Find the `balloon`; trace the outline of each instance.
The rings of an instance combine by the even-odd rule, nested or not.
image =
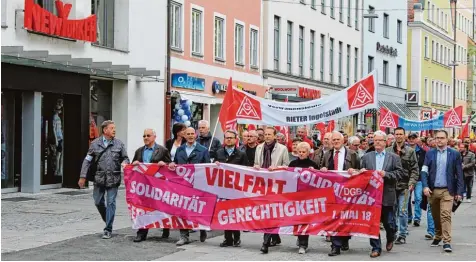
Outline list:
[[[185,121],[184,124],[188,127],[190,127],[191,123],[190,121]]]
[[[190,107],[192,105],[192,101],[190,100],[186,100],[186,104]]]
[[[190,116],[189,117],[190,119],[191,115],[191,111],[187,109],[184,110],[184,115]]]
[[[189,120],[188,116],[186,115],[182,115],[181,118],[182,121],[186,121]]]
[[[185,111],[183,109],[179,109],[177,113],[179,116],[183,116]]]
[[[174,119],[178,122],[182,121],[181,120],[181,116],[177,115],[175,115]]]
[[[181,108],[180,104],[178,103],[176,103],[174,108],[178,110],[179,109]]]

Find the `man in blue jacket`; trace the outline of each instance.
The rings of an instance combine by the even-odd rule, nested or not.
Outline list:
[[[461,154],[455,150],[447,146],[448,140],[448,133],[443,130],[436,131],[437,148],[427,152],[421,174],[421,179],[424,193],[429,199],[432,213],[436,229],[434,239],[431,245],[433,248],[438,246],[443,239],[443,249],[447,252],[452,252],[451,244],[451,215],[453,204],[453,200],[457,201],[461,201],[463,192],[463,176]]]
[[[170,169],[174,170],[177,164],[192,164],[207,163],[211,163],[209,152],[207,148],[201,145],[196,142],[196,137],[195,128],[190,127],[185,130],[185,135],[186,143],[178,148],[175,155],[174,162],[170,163],[169,166]],[[180,238],[176,245],[179,246],[190,243],[189,238],[189,229],[180,229]],[[207,234],[205,230],[200,230],[200,241],[203,242],[207,239]]]

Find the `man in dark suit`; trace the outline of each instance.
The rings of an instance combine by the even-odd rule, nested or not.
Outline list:
[[[342,133],[334,131],[331,136],[333,147],[334,148],[324,154],[323,158],[321,171],[333,170],[340,171],[347,171],[352,174],[360,169],[360,164],[358,154],[354,151],[344,146],[344,137]],[[331,248],[331,252],[327,255],[331,256],[335,256],[340,255],[341,248],[344,252],[345,251],[349,250],[349,242],[350,236],[335,236],[331,237],[332,243]]]
[[[401,161],[399,156],[391,152],[385,152],[386,140],[386,134],[381,131],[374,132],[374,140],[375,152],[368,152],[362,157],[361,162],[362,171],[369,170],[376,170],[379,175],[383,178],[384,182],[381,217],[386,233],[386,237],[387,241],[386,246],[386,250],[389,251],[393,248],[393,244],[396,232],[395,229],[396,224],[395,219],[394,207],[396,203],[396,185],[398,180],[400,180],[404,172],[403,170]],[[370,239],[370,245],[372,246],[372,250],[370,257],[375,258],[381,255],[382,249],[380,235],[378,239]]]
[[[172,170],[175,170],[176,164],[183,165],[183,164],[188,164],[211,163],[209,152],[207,148],[201,145],[196,142],[196,137],[195,128],[190,127],[185,130],[185,135],[186,143],[179,147],[176,152],[175,156],[174,161],[169,164],[169,168]],[[176,245],[179,246],[190,243],[189,238],[189,229],[180,229],[180,238]],[[203,242],[207,239],[207,234],[205,230],[200,230],[200,241]]]
[[[238,135],[235,131],[227,130],[224,134],[224,143],[225,147],[218,149],[215,161],[216,164],[225,163],[238,165],[245,166],[249,166],[248,158],[245,152],[239,150],[236,146],[236,142]],[[231,247],[229,246],[239,247],[241,243],[239,230],[224,230],[224,242],[220,243],[220,247]]]
[[[143,136],[144,145],[136,150],[132,161],[134,166],[140,163],[158,163],[159,166],[164,166],[172,162],[169,152],[166,148],[156,143],[156,132],[152,129],[145,129]],[[137,242],[145,241],[148,233],[148,229],[138,229],[136,238],[132,241]],[[169,229],[164,228],[163,231],[162,238],[169,238]]]
[[[431,246],[438,247],[442,239],[444,241],[443,249],[447,252],[452,252],[451,244],[451,215],[453,204],[453,200],[461,202],[464,188],[461,153],[447,146],[448,140],[448,136],[447,132],[443,130],[436,131],[437,148],[427,152],[421,174],[421,179],[424,193],[429,199],[432,213],[436,229],[434,239]]]

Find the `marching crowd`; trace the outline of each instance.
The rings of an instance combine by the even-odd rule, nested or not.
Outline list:
[[[324,171],[331,170],[346,171],[353,175],[365,170],[376,170],[379,175],[383,177],[384,185],[381,214],[381,229],[385,229],[386,240],[385,248],[388,252],[396,245],[406,244],[409,223],[416,227],[420,226],[422,210],[427,212],[427,233],[424,238],[431,241],[431,247],[438,247],[442,241],[445,252],[452,252],[451,243],[451,214],[461,202],[464,195],[470,203],[476,163],[475,157],[476,141],[467,137],[462,140],[450,138],[445,130],[432,131],[432,136],[420,137],[418,133],[407,133],[404,128],[397,127],[391,135],[382,131],[370,132],[365,136],[359,135],[349,136],[343,132],[334,131],[324,134],[321,141],[316,136],[309,137],[307,127],[298,127],[294,138],[287,140],[286,136],[270,126],[242,132],[241,140],[237,132],[230,130],[225,131],[222,145],[219,139],[211,135],[208,121],[203,120],[198,122],[198,134],[194,128],[178,123],[173,126],[173,136],[163,147],[156,142],[156,132],[152,129],[145,129],[143,136],[144,146],[137,149],[132,160],[132,164],[145,163],[155,163],[173,170],[177,165],[205,163],[227,163],[271,170],[286,167],[297,167],[318,169]],[[130,163],[124,144],[115,137],[115,124],[109,120],[102,123],[102,136],[93,141],[83,163],[78,184],[82,188],[87,180],[94,183],[93,200],[105,224],[103,239],[111,238],[116,206],[117,191],[121,181],[121,168]],[[351,237],[326,237],[327,241],[331,242],[329,256],[337,256],[351,248],[349,244]],[[240,246],[240,231],[225,230],[221,247]],[[269,253],[269,248],[280,244],[281,240],[279,234],[264,234],[261,253]],[[377,239],[370,239],[371,257],[379,257],[383,251],[381,237]],[[305,254],[308,247],[309,235],[299,235],[297,239],[298,253]],[[190,230],[182,229],[176,246],[190,243],[189,236]],[[149,229],[138,229],[134,243],[146,240]],[[208,236],[206,230],[200,230],[200,241],[204,242]],[[162,238],[169,238],[169,229],[163,229]]]

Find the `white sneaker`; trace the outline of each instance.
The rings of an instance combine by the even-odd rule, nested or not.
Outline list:
[[[304,247],[300,247],[298,253],[301,254],[305,254],[306,253],[306,249]]]
[[[467,199],[466,201],[467,203],[471,203],[471,199]]]

